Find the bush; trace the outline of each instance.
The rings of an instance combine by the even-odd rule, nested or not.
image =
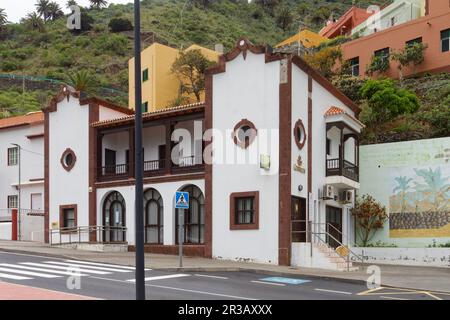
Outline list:
[[[115,18],[111,19],[108,25],[109,28],[111,32],[120,32],[129,31],[133,30],[133,27],[131,21],[127,19],[123,18]]]

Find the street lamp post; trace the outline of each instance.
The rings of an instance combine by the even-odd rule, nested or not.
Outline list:
[[[20,145],[19,144],[11,143],[11,145],[16,146],[18,149],[18,205],[17,203],[18,209],[18,215],[17,219],[18,227],[18,239],[20,242],[21,238],[21,149],[22,149]]]
[[[134,46],[135,52],[134,70],[135,72],[135,268],[136,300],[145,300],[145,278],[144,243],[143,198],[143,166],[142,143],[142,115],[141,60],[141,46],[140,23],[140,0],[134,0],[135,38],[135,42]]]

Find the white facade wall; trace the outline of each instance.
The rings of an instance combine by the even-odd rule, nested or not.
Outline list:
[[[12,236],[12,222],[0,222],[0,240],[11,240]]]
[[[275,174],[264,174],[259,167],[259,152],[255,164],[214,164],[212,169],[213,173],[212,184],[213,193],[212,204],[213,220],[212,233],[213,257],[218,258],[278,264],[278,256],[278,150],[271,151],[271,168],[277,170]],[[245,61],[242,54],[226,64],[226,72],[214,75],[213,82],[213,128],[224,135],[222,139],[214,139],[214,148],[221,148],[220,144],[227,142],[232,144],[231,133],[235,125],[243,119],[247,119],[255,124],[259,134],[264,129],[268,130],[273,129],[278,130],[279,124],[279,106],[280,62],[265,63],[265,56],[262,54],[256,55],[248,51]],[[249,192],[259,190],[259,230],[230,230],[230,194],[236,192]],[[236,157],[244,157],[248,151],[236,148]],[[248,150],[256,147],[256,139]]]
[[[160,193],[163,200],[164,214],[163,220],[164,228],[163,245],[175,245],[175,211],[174,206],[175,192],[181,190],[186,186],[191,184],[197,186],[205,195],[205,188],[204,179],[199,180],[183,181],[160,183],[148,184],[144,185],[144,192],[150,188],[154,188]],[[120,193],[125,198],[126,214],[127,241],[129,245],[135,245],[135,201],[135,190],[134,186],[124,186],[126,187],[107,188],[97,189],[97,221],[100,226],[103,220],[103,204],[105,199],[111,192],[116,191]]]

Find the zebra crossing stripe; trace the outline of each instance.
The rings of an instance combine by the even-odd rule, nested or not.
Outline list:
[[[85,269],[77,267],[69,266],[58,266],[46,264],[39,263],[25,262],[21,264],[39,267],[41,267],[53,269],[60,269],[68,271],[72,271],[72,275],[73,274],[73,270],[78,270],[83,273],[93,274],[102,275],[111,274],[111,272],[102,271]]]
[[[49,261],[45,261],[44,263],[59,265],[74,267],[87,268],[95,270],[112,271],[110,272],[128,273],[133,271],[131,270],[127,270],[111,268],[95,266],[90,266],[82,265],[75,263],[68,263]]]
[[[44,278],[58,278],[61,277],[57,275],[45,274],[36,272],[21,270],[12,269],[10,268],[0,267],[0,271],[11,273],[17,273],[19,274],[32,276]]]
[[[130,266],[126,266],[110,264],[100,263],[83,261],[73,260],[64,260],[67,262],[75,263],[80,264],[84,264],[90,266],[90,265],[97,266],[102,266],[107,267],[124,269],[134,271],[135,269],[135,267]],[[146,271],[150,271],[152,269],[145,269]]]
[[[0,273],[0,278],[16,280],[28,280],[32,279],[32,278],[20,276],[15,275],[11,275],[2,273]]]
[[[188,274],[176,274],[172,275],[166,275],[162,276],[146,277],[145,280],[146,282],[149,281],[161,280],[175,278],[186,277],[191,276]],[[131,282],[135,282],[135,279],[130,279],[128,280],[125,281]]]
[[[74,275],[74,272],[64,271],[44,269],[43,268],[31,267],[28,266],[18,265],[3,263],[4,264],[0,264],[0,266],[3,266],[16,268],[28,270],[44,272],[50,273],[63,275],[67,275],[69,276]],[[78,274],[76,275],[83,276],[88,276],[85,274]]]

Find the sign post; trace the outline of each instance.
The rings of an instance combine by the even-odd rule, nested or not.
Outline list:
[[[183,252],[184,230],[184,211],[185,209],[189,209],[189,193],[187,192],[176,192],[175,199],[175,208],[179,210],[179,214],[178,218],[179,224],[178,236],[179,248],[179,267],[182,268],[183,266],[182,258],[183,256]]]

